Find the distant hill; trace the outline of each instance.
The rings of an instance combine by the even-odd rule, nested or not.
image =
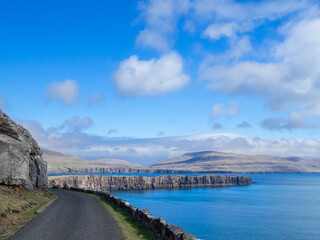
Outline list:
[[[42,150],[44,159],[48,165],[48,174],[59,173],[63,173],[68,172],[68,169],[89,169],[102,168],[119,167],[142,168],[142,166],[137,164],[132,164],[124,160],[118,159],[104,159],[92,161],[83,159],[71,154],[60,152],[55,150],[47,149],[43,148]]]
[[[131,163],[121,159],[114,159],[86,160],[70,154],[48,149],[42,149],[44,159],[48,164],[48,174],[61,173],[137,173],[150,173],[154,172],[161,173],[169,173],[189,171],[224,172],[245,173],[249,172],[254,173],[292,173],[315,172],[320,173],[320,160],[304,159],[296,157],[278,157],[263,155],[250,155],[231,153],[227,153],[210,151],[187,153],[179,157],[160,161],[146,167],[136,164]]]
[[[187,153],[180,157],[164,160],[148,166],[149,169],[157,170],[158,169],[193,171],[206,171],[229,172],[243,173],[248,172],[292,173],[303,172],[320,172],[320,161],[316,160],[297,158],[299,157],[278,157],[263,155],[250,155],[230,153],[226,153],[210,151],[204,152]]]
[[[130,163],[130,162],[120,159],[100,159],[96,160],[89,161],[91,162],[102,163],[113,166],[122,166],[138,168],[143,168],[143,166],[139,164]]]

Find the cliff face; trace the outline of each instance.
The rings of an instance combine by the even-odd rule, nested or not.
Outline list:
[[[47,186],[47,164],[43,159],[41,150],[37,143],[26,129],[15,123],[4,113],[0,109],[0,184],[11,185],[20,185],[24,186],[28,189],[39,188],[43,188]]]
[[[50,177],[49,182],[50,187],[56,186],[77,188],[91,190],[113,191],[122,190],[134,190],[157,189],[183,188],[202,187],[207,187],[214,186],[219,187],[224,186],[247,185],[252,183],[251,177],[239,176],[226,176],[216,175],[194,176],[168,175],[164,175],[155,177],[133,176],[117,176],[95,175],[80,175],[78,176],[72,176]]]

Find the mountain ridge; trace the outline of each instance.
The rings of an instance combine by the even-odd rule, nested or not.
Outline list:
[[[248,172],[254,173],[255,172],[285,173],[304,172],[320,172],[320,161],[313,159],[307,159],[296,157],[281,157],[266,155],[249,155],[233,153],[228,153],[212,151],[205,151],[201,152],[187,153],[179,157],[163,160],[155,163],[148,166],[148,168],[154,170],[159,169],[193,171],[200,172],[204,171],[223,172],[245,173]]]
[[[156,173],[190,173],[194,172],[205,173],[320,173],[320,161],[315,159],[306,159],[292,156],[290,157],[281,157],[265,155],[251,155],[232,153],[228,153],[213,151],[192,152],[186,153],[179,157],[162,160],[147,166],[143,166],[120,159],[108,159],[88,160],[80,158],[74,155],[53,150],[43,148],[44,158],[48,163],[48,170],[49,174],[90,174],[115,173],[119,174]]]

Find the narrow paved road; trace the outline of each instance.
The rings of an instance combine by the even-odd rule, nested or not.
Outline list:
[[[100,202],[96,199],[87,195],[72,191],[66,190],[59,190],[53,189],[52,192],[59,197],[46,209],[32,220],[28,225],[17,232],[11,239],[18,240],[67,240],[71,239],[80,240],[84,239],[95,240],[101,240],[105,239],[112,240],[123,240],[120,230],[115,221],[104,208]]]

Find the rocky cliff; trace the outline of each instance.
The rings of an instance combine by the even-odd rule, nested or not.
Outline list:
[[[41,150],[37,143],[26,129],[12,121],[4,112],[0,110],[0,184],[11,185],[22,185],[28,189],[39,188],[45,188],[47,185],[47,164],[43,159]]]
[[[229,176],[215,175],[193,176],[171,175],[163,175],[155,177],[133,176],[117,176],[95,175],[81,175],[77,176],[58,176],[49,178],[49,186],[52,187],[57,186],[69,188],[74,188],[92,190],[112,191],[125,190],[134,190],[157,189],[183,188],[202,187],[209,187],[213,186],[216,187],[240,185],[248,185],[252,183],[251,177],[241,176]]]

